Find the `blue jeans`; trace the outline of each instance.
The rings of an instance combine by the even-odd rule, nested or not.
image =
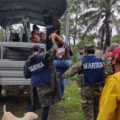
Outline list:
[[[64,92],[65,86],[64,80],[62,76],[67,69],[71,66],[71,60],[54,60],[54,64],[56,68],[58,75],[58,77],[60,84],[61,95],[64,96]]]

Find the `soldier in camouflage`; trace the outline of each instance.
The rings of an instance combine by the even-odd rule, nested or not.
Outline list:
[[[67,79],[68,78],[76,74],[78,74],[77,82],[78,84],[81,88],[81,99],[82,107],[84,112],[85,118],[85,120],[96,120],[98,112],[98,103],[102,88],[102,84],[101,83],[99,84],[100,83],[93,85],[89,85],[85,83],[85,73],[84,75],[82,68],[83,70],[83,64],[81,60],[79,63],[77,63],[74,65],[68,70],[67,70],[63,76],[63,77]],[[89,56],[93,56],[94,59],[95,55],[94,56],[95,49],[93,49],[93,46],[85,46],[85,50],[84,50],[86,54],[84,55],[88,57]],[[102,67],[101,71],[104,73],[103,66]],[[95,58],[95,60],[98,60],[98,58]],[[88,77],[92,76],[88,74]],[[99,74],[98,72],[97,74]],[[96,77],[95,75],[94,77]]]
[[[107,53],[104,59],[105,69],[105,75],[106,77],[113,74],[114,72],[114,71],[111,61],[112,63],[112,59],[111,54],[114,49],[115,48],[119,46],[120,45],[116,43],[112,43],[111,47],[109,48]]]
[[[53,60],[55,52],[54,48],[47,52],[42,52],[41,54],[39,46],[34,46],[32,51],[33,53],[26,62],[24,66],[24,74],[25,78],[31,78],[31,83],[32,87],[36,89],[37,95],[38,95],[39,103],[40,108],[42,108],[42,119],[40,120],[47,120],[48,116],[49,108],[49,106],[61,100],[60,90],[58,78],[57,80],[57,74],[53,64]],[[36,101],[37,102],[33,95],[32,97],[33,99],[33,103],[34,105]],[[34,96],[34,93],[33,94]]]

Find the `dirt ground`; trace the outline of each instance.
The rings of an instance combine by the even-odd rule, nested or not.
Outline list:
[[[1,120],[3,113],[3,106],[5,103],[7,110],[7,111],[11,111],[14,115],[18,117],[22,117],[27,110],[30,103],[30,90],[28,86],[27,90],[26,88],[27,94],[18,94],[18,90],[17,87],[13,87],[12,90],[10,86],[9,88],[11,90],[7,90],[10,91],[6,94],[8,95],[4,97],[0,97],[0,120]],[[62,110],[59,105],[55,105],[51,107],[49,116],[49,120],[62,120]],[[39,109],[36,111],[35,111],[39,116],[39,120],[40,120],[40,116],[41,116],[40,114],[41,110]]]

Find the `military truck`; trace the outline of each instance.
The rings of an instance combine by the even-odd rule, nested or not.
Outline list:
[[[38,45],[45,50],[46,50],[46,45],[42,43],[34,43],[30,42],[30,24],[36,24],[41,26],[45,26],[44,25],[42,14],[43,9],[47,9],[51,11],[55,16],[55,17],[59,19],[64,13],[66,9],[67,5],[67,4],[66,0],[0,0],[0,25],[3,30],[7,33],[7,31],[9,31],[9,35],[5,34],[4,40],[0,40],[0,86],[11,85],[30,85],[30,80],[28,80],[24,79],[23,72],[23,66],[25,61],[30,54],[31,53],[31,49],[34,45]],[[22,24],[23,28],[20,38],[16,40],[14,38],[15,33],[13,33],[9,30],[11,29],[11,25],[15,25],[13,24]],[[20,33],[16,33],[16,35],[18,34]]]

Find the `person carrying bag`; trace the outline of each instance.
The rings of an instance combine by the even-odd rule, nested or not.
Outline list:
[[[53,46],[56,50],[55,58],[54,60],[54,64],[58,73],[58,77],[60,82],[61,95],[64,100],[64,93],[65,85],[64,80],[62,76],[66,70],[70,67],[72,63],[71,62],[71,56],[73,55],[72,51],[69,46],[65,43],[62,37],[55,33],[53,33],[50,35],[52,42],[53,40]]]

